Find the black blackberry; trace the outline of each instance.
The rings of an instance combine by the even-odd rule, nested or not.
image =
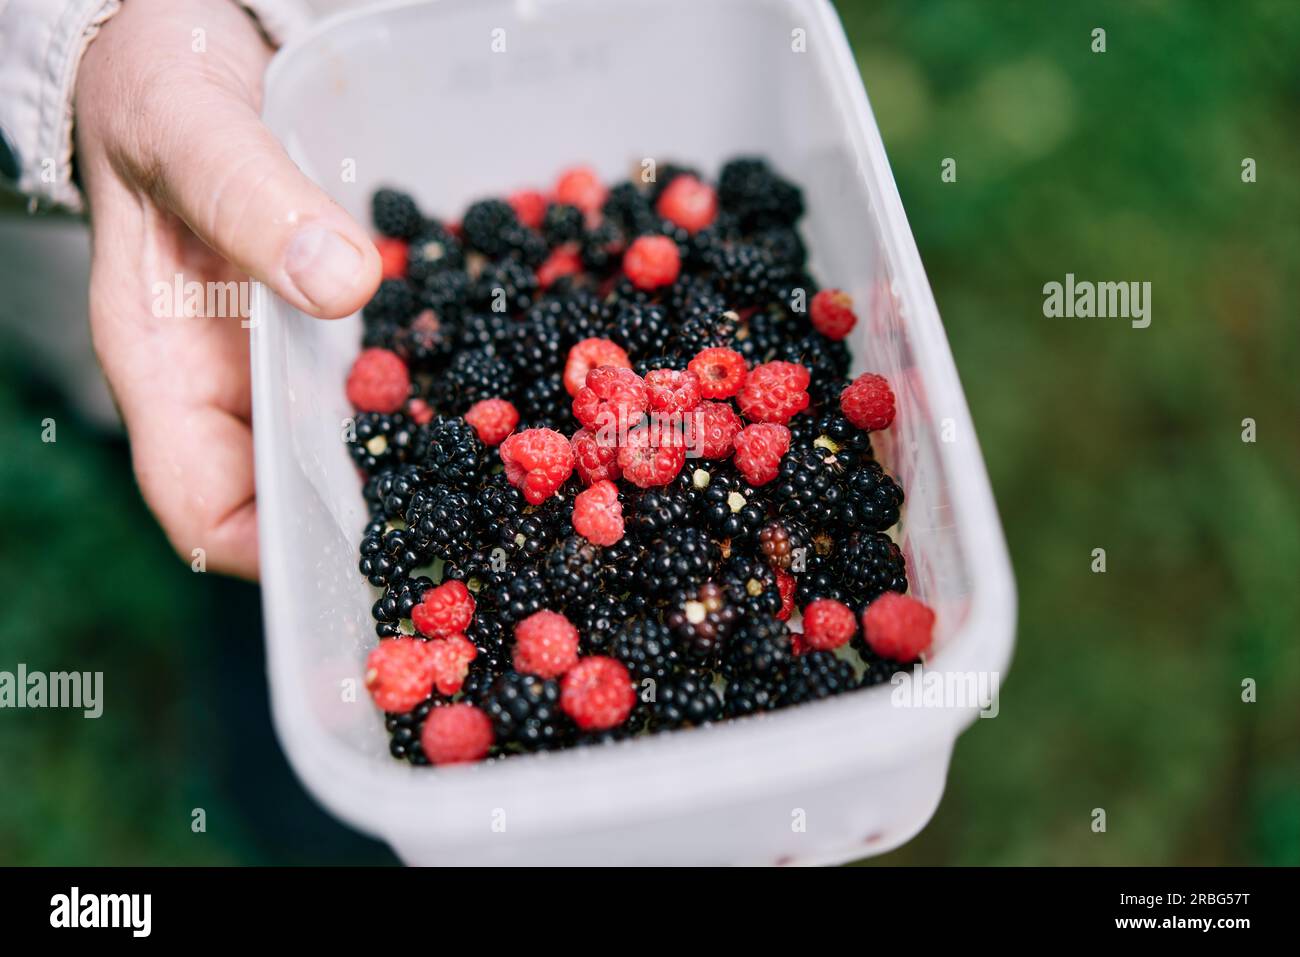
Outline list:
[[[346,441],[351,458],[368,476],[402,463],[410,451],[415,440],[415,425],[402,413],[385,414],[381,413],[361,412],[354,417],[354,426]]]
[[[646,548],[631,535],[625,535],[622,539],[604,550],[605,582],[607,590],[613,595],[622,596],[630,593],[645,594],[648,583],[641,573],[646,557]]]
[[[610,644],[608,653],[622,662],[628,669],[636,685],[648,679],[659,683],[671,676],[681,663],[681,657],[669,628],[653,617],[632,620],[627,623]]]
[[[401,634],[400,621],[410,618],[412,608],[421,601],[424,595],[435,584],[427,576],[407,577],[390,582],[379,599],[372,605],[372,615],[376,623],[376,633],[381,637],[392,637]]]
[[[608,337],[627,350],[630,356],[643,356],[662,352],[673,330],[666,311],[662,306],[616,299],[611,309]]]
[[[403,519],[411,498],[425,483],[424,471],[417,465],[403,465],[379,475],[374,490],[377,500],[377,506],[381,514],[390,519]]]
[[[807,263],[807,248],[797,230],[788,226],[775,226],[756,233],[752,238],[755,243],[769,252],[777,264],[783,271],[794,272],[802,271]],[[808,297],[814,294],[809,290]]]
[[[779,513],[802,518],[815,527],[824,527],[834,522],[835,512],[832,506],[842,497],[839,482],[845,475],[842,463],[829,450],[811,446],[790,449],[782,458],[777,477],[771,484],[769,494]]]
[[[489,527],[495,537],[495,543],[504,549],[510,562],[516,565],[535,561],[544,557],[558,543],[565,532],[565,527],[554,522],[552,513],[535,507],[530,507],[520,512],[491,518]]]
[[[463,414],[470,406],[481,399],[494,398],[507,398],[513,394],[514,377],[511,367],[501,358],[484,349],[463,351],[457,354],[439,383],[435,394],[436,404],[440,411],[457,415]]]
[[[582,655],[609,654],[614,639],[633,617],[634,613],[627,603],[604,592],[593,595],[578,607],[571,609],[571,620],[580,633]]]
[[[745,357],[751,368],[755,365],[774,359],[782,347],[788,340],[792,321],[782,314],[769,310],[763,309],[754,313],[738,329],[732,347]]]
[[[739,327],[739,315],[733,311],[724,309],[696,312],[682,322],[678,330],[676,344],[682,352],[692,357],[705,348],[732,347]]]
[[[460,270],[464,264],[464,254],[460,241],[440,223],[433,221],[426,221],[415,236],[411,237],[407,255],[407,279],[418,288],[423,286],[439,273],[449,270]]]
[[[373,586],[382,587],[408,576],[412,570],[428,562],[428,554],[416,535],[409,530],[386,528],[382,521],[372,521],[367,526],[360,544],[359,570]]]
[[[523,381],[559,372],[565,363],[568,351],[564,346],[564,339],[558,319],[552,312],[531,310],[522,317],[513,321],[505,347],[507,359],[515,367],[517,379]]]
[[[847,343],[842,340],[832,340],[813,330],[778,349],[778,357],[786,361],[798,363],[809,369],[812,379],[810,394],[816,391],[818,384],[824,384],[830,387],[838,386],[847,374],[852,359]],[[823,405],[830,396],[825,394],[816,394],[813,400]],[[838,390],[833,395],[838,399]]]
[[[486,548],[476,548],[454,559],[445,560],[442,569],[442,581],[455,580],[463,582],[476,601],[489,602],[492,591],[503,583],[512,573],[512,566],[502,553]]]
[[[381,348],[397,351],[399,338],[403,331],[403,326],[396,321],[385,318],[363,318],[361,344],[363,349],[374,348]]]
[[[699,512],[702,520],[709,531],[719,538],[732,540],[733,545],[753,540],[758,534],[767,518],[766,504],[760,493],[741,477],[730,464],[711,462],[709,467],[700,466],[692,470],[691,477],[700,505]],[[708,482],[701,487],[701,471],[708,473]]]
[[[863,462],[843,476],[838,515],[845,528],[883,531],[897,523],[904,496],[902,489],[873,458]]]
[[[693,663],[709,666],[716,664],[722,649],[730,637],[739,617],[739,611],[729,600],[725,586],[714,582],[706,582],[698,588],[679,593],[670,604],[665,614],[665,623],[672,632],[685,658]]]
[[[512,625],[548,606],[549,594],[546,582],[538,568],[533,567],[516,568],[498,585],[486,593],[490,606],[495,609],[507,624]]]
[[[470,204],[462,219],[462,233],[465,243],[471,248],[493,259],[504,256],[514,248],[517,241],[520,225],[514,210],[507,202],[497,199],[486,199]]]
[[[656,231],[660,221],[647,195],[640,190],[634,183],[626,181],[615,185],[611,188],[602,208],[602,214],[604,221],[613,223],[629,238]]]
[[[643,587],[650,593],[668,595],[701,583],[712,575],[718,560],[718,548],[703,530],[688,525],[670,529],[659,539],[648,546],[639,571]]]
[[[474,550],[475,520],[471,510],[471,497],[465,492],[437,485],[415,491],[406,510],[407,533],[430,558],[437,557],[449,561],[461,561]]]
[[[375,293],[363,308],[363,318],[367,324],[384,321],[405,324],[414,316],[418,307],[418,301],[414,288],[404,279],[383,279],[379,285]]]
[[[688,247],[687,266],[692,269],[708,268],[708,263],[729,245],[743,238],[737,219],[734,215],[720,210],[713,223],[696,233]]]
[[[445,364],[450,359],[455,343],[455,330],[432,310],[425,310],[414,317],[409,324],[397,327],[393,336],[391,348],[415,371],[433,371]]]
[[[538,288],[536,273],[520,260],[510,257],[486,264],[469,288],[468,303],[474,308],[513,315],[523,312],[532,305]]]
[[[661,536],[670,528],[688,523],[694,512],[690,499],[673,486],[648,488],[624,503],[625,522],[634,534],[646,541],[651,541]]]
[[[504,672],[509,667],[512,651],[512,633],[498,616],[488,610],[477,610],[465,634],[478,650],[478,654],[473,663],[481,670],[486,670],[498,675]]]
[[[718,720],[722,714],[722,702],[705,677],[683,674],[660,682],[656,685],[650,726],[653,731],[669,730],[684,727],[703,725]]]
[[[844,579],[838,558],[819,555],[814,551],[805,553],[802,571],[795,571],[796,585],[795,603],[802,608],[812,601],[821,598],[833,599],[845,604],[853,604],[850,587]]]
[[[853,646],[866,665],[866,669],[862,675],[859,683],[861,687],[869,687],[890,682],[894,674],[900,671],[908,671],[912,668],[912,663],[901,663],[878,656],[867,647],[860,634],[854,637]]]
[[[420,742],[423,725],[430,711],[439,704],[439,698],[431,696],[408,713],[385,713],[385,727],[390,736],[390,754],[395,758],[407,760],[414,764],[423,765],[428,763]]]
[[[707,265],[713,272],[713,281],[730,306],[737,309],[768,304],[774,299],[774,287],[785,279],[769,252],[762,248],[748,243],[736,243],[710,254]]]
[[[544,427],[566,432],[573,430],[572,400],[563,384],[562,373],[557,372],[527,380],[519,395],[518,410],[521,416],[521,427]]]
[[[745,618],[739,623],[725,651],[722,670],[728,679],[738,679],[747,676],[760,676],[773,674],[786,668],[794,657],[790,636],[785,624],[771,615],[756,614]]]
[[[617,226],[610,222],[603,221],[583,235],[580,249],[582,261],[585,269],[593,274],[602,275],[619,265],[625,245],[623,237]]]
[[[588,601],[600,585],[601,567],[601,549],[579,535],[570,535],[554,547],[547,555],[542,570],[553,601],[566,609],[580,606]]]
[[[907,592],[907,582],[904,558],[898,546],[885,534],[878,532],[860,532],[853,535],[850,540],[837,554],[843,580],[852,604],[861,608],[886,591]]]
[[[857,688],[858,681],[852,664],[827,651],[811,650],[794,658],[785,673],[786,689],[781,701],[781,705],[795,705],[832,696]]]
[[[754,157],[740,157],[725,164],[719,174],[718,195],[720,208],[738,216],[742,230],[752,230],[775,226],[790,226],[802,216],[804,209],[802,194],[798,187],[776,174],[764,160]]]
[[[763,557],[744,552],[735,552],[722,563],[716,579],[726,587],[731,601],[745,615],[776,615],[781,609],[782,604],[775,571]]]
[[[553,316],[560,332],[562,345],[566,350],[577,342],[587,338],[603,336],[606,324],[602,303],[596,295],[584,287],[563,287],[562,282],[555,285],[547,296],[530,310],[530,316],[542,313]]]
[[[560,707],[560,688],[558,682],[516,672],[511,670],[498,677],[483,699],[483,709],[493,724],[497,745],[505,747],[513,746],[526,751],[547,750],[564,745],[574,732],[571,723]]]
[[[547,243],[552,247],[581,240],[584,226],[584,217],[582,211],[573,205],[553,203],[547,207],[542,220],[541,231]]]
[[[475,311],[465,314],[456,327],[456,348],[463,350],[481,350],[503,357],[509,349],[514,332],[515,318],[505,313],[486,311]]]
[[[651,371],[663,369],[682,371],[687,368],[689,357],[681,352],[673,351],[668,353],[655,355],[638,359],[633,362],[633,371],[644,378]]]
[[[409,194],[390,188],[380,188],[372,195],[371,206],[372,220],[378,232],[385,236],[402,239],[408,239],[417,234],[423,224],[423,217],[415,200]]]
[[[460,699],[464,701],[481,707],[486,699],[496,681],[503,672],[498,672],[480,656],[470,663],[468,670],[460,690]]]
[[[815,417],[804,415],[795,416],[789,424],[791,431],[791,447],[815,447],[834,454],[851,470],[863,461],[874,457],[869,434],[850,423],[839,410],[837,393],[834,407]]]
[[[427,276],[418,290],[418,297],[421,304],[434,310],[440,322],[454,329],[465,314],[470,284],[469,276],[461,269],[445,269]]]
[[[728,683],[724,695],[724,706],[726,717],[733,718],[771,711],[779,707],[786,692],[784,673],[780,671],[775,671],[759,676],[744,676]]]
[[[727,302],[710,281],[697,273],[683,271],[675,282],[667,291],[664,297],[665,302],[679,326],[691,319],[704,314],[716,314],[727,310]]]
[[[474,489],[481,484],[496,458],[477,436],[472,426],[462,418],[439,417],[434,419],[425,426],[419,445],[420,458],[418,464],[424,468],[428,481],[455,489]]]
[[[758,535],[759,550],[770,565],[789,571],[795,566],[806,569],[806,561],[813,548],[813,531],[799,519],[788,516],[780,516],[766,523]]]

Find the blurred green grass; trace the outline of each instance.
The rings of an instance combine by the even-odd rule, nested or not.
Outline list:
[[[1075,6],[897,1],[840,4],[966,389],[1004,520],[1021,596],[1018,647],[997,720],[979,722],[958,744],[943,805],[923,834],[876,863],[1035,864],[1300,864],[1300,503],[1296,309],[1300,270],[1300,57],[1300,10],[1293,4],[1114,2]],[[290,778],[268,727],[255,589],[192,572],[173,557],[138,500],[123,447],[77,428],[57,399],[10,364],[0,388],[0,501],[3,661],[104,670],[112,722],[46,711],[39,721],[0,717],[0,752],[10,781],[0,805],[0,863],[380,862],[391,857],[319,813]],[[1119,322],[1044,319],[1041,287],[1064,276],[1153,283],[1153,325],[1140,331]],[[36,441],[45,414],[59,417],[58,453]],[[191,808],[207,809],[208,833],[190,832]],[[1093,548],[1107,549],[1107,574],[1089,572]],[[1258,443],[1240,442],[1241,419],[1258,421]],[[1240,702],[1244,677],[1258,681],[1259,703]],[[1090,31],[1107,29],[1107,53],[1090,53]],[[1092,808],[1107,809],[1108,832],[1091,833]],[[1258,183],[1240,182],[1245,156],[1258,161]],[[940,182],[943,158],[957,159],[957,182]]]

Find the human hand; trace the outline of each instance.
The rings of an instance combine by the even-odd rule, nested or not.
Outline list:
[[[231,0],[133,0],[108,22],[86,51],[77,80],[74,105],[77,161],[91,216],[93,250],[89,309],[94,345],[130,435],[134,467],[143,496],[183,558],[202,548],[209,569],[254,578],[257,562],[248,336],[239,316],[196,318],[155,315],[154,283],[259,279],[297,308],[324,319],[346,316],[366,303],[380,281],[380,259],[365,230],[301,173],[258,119],[262,75],[271,53],[253,20]],[[196,29],[202,29],[203,52],[196,52]]]

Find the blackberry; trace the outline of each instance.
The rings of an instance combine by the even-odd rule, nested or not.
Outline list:
[[[807,262],[807,248],[797,230],[788,226],[775,226],[756,233],[753,237],[753,241],[768,252],[783,271],[798,272],[803,270]],[[807,295],[812,296],[812,290]]]
[[[432,482],[456,489],[475,489],[484,479],[495,458],[478,437],[472,426],[462,418],[439,417],[433,420],[425,427],[419,446],[420,456],[419,463],[426,471],[427,478]]]
[[[769,493],[780,514],[801,517],[816,526],[823,527],[834,522],[835,512],[827,505],[837,502],[841,496],[839,482],[844,473],[843,466],[833,453],[821,448],[806,446],[789,450],[781,461],[777,478],[773,482]]]
[[[471,307],[514,315],[527,310],[533,303],[538,287],[536,275],[532,269],[520,260],[511,257],[492,262],[485,266],[470,286],[468,300]]]
[[[412,608],[421,601],[425,593],[434,586],[432,580],[424,576],[412,578],[403,578],[390,582],[383,594],[372,606],[372,615],[376,623],[376,633],[381,637],[392,637],[401,634],[400,621],[410,618]]]
[[[897,523],[904,496],[902,489],[873,458],[864,462],[844,476],[838,514],[845,528],[883,531]]]
[[[662,306],[617,299],[613,304],[608,332],[608,337],[627,350],[630,357],[661,353],[672,332],[672,327],[666,311]]]
[[[722,714],[722,701],[706,679],[692,675],[680,675],[658,683],[656,687],[650,727],[655,731],[702,725],[718,720]]]
[[[563,385],[562,374],[558,372],[528,380],[519,394],[518,410],[521,416],[520,429],[531,427],[546,427],[567,433],[573,430],[572,400]]]
[[[486,699],[496,681],[503,672],[497,672],[480,657],[471,662],[460,690],[460,696],[461,700],[481,707]]]
[[[808,526],[799,520],[788,516],[782,516],[767,523],[759,534],[759,550],[770,565],[789,571],[793,566],[797,566],[796,571],[806,568],[807,559],[813,548],[813,534]]]
[[[385,318],[363,318],[361,348],[383,348],[398,352],[398,342],[403,330],[403,325],[393,320]]]
[[[769,310],[759,310],[749,317],[737,331],[732,347],[744,356],[751,368],[755,365],[772,360],[788,339],[788,333],[792,323],[787,317]]]
[[[672,527],[687,524],[693,516],[692,501],[673,486],[649,488],[624,504],[625,521],[632,532],[644,540],[649,541],[659,537]]]
[[[442,569],[442,581],[455,580],[463,582],[476,601],[488,602],[493,589],[501,585],[512,572],[508,563],[498,561],[499,553],[494,554],[492,550],[479,548],[453,559],[445,560]],[[476,611],[475,620],[479,617]]]
[[[447,561],[459,561],[465,559],[474,549],[474,519],[472,515],[470,496],[463,491],[454,491],[444,486],[432,486],[414,492],[406,511],[407,533],[429,557],[437,557]]]
[[[620,596],[632,593],[644,594],[643,589],[649,584],[641,573],[647,554],[645,547],[630,535],[625,535],[622,539],[604,550],[605,582],[607,590],[612,594]]]
[[[445,364],[452,354],[454,343],[454,330],[432,310],[423,310],[408,325],[395,327],[390,346],[415,371],[432,371]]]
[[[414,533],[404,529],[390,529],[381,521],[372,521],[367,526],[360,544],[359,570],[373,586],[382,587],[408,576],[412,570],[426,563],[428,559],[427,552]]]
[[[524,380],[560,372],[567,358],[567,350],[563,344],[563,336],[558,319],[554,314],[546,311],[531,310],[522,317],[514,321],[510,329],[505,350],[518,378]]]
[[[503,621],[512,626],[530,615],[548,606],[549,594],[546,581],[537,567],[524,567],[507,576],[501,583],[486,593],[489,605],[497,611]]]
[[[482,399],[493,398],[508,398],[513,392],[514,377],[511,368],[503,359],[483,349],[459,352],[437,386],[436,397],[439,410],[457,415],[463,414],[472,404]]]
[[[553,203],[547,207],[542,220],[541,231],[547,243],[552,247],[581,240],[584,226],[584,216],[579,208],[566,204]]]
[[[675,672],[681,662],[681,658],[669,628],[654,617],[632,620],[615,636],[609,647],[609,654],[621,661],[627,668],[635,684],[639,686],[644,680],[652,680],[657,684],[664,681]]]
[[[572,726],[560,706],[560,687],[558,682],[516,672],[511,670],[498,677],[483,699],[483,709],[493,724],[497,745],[514,746],[525,751],[547,750],[564,745],[572,734]]]
[[[464,316],[470,283],[468,275],[461,269],[445,269],[427,276],[418,290],[418,296],[420,303],[432,309],[442,323],[454,328]]]
[[[573,623],[579,632],[581,640],[581,651],[583,655],[610,654],[610,647],[618,634],[632,620],[633,612],[627,603],[605,593],[597,593],[584,603],[571,610]]]
[[[633,362],[633,371],[644,378],[651,370],[666,369],[678,371],[682,371],[687,368],[689,357],[678,351],[673,351],[668,353],[641,358]]]
[[[807,415],[795,416],[790,423],[792,448],[807,447],[819,448],[835,455],[850,469],[856,468],[860,463],[874,457],[869,434],[850,423],[838,409],[838,396],[837,392],[835,408],[824,412],[815,418]]]
[[[375,488],[375,493],[378,498],[377,507],[385,517],[403,519],[411,498],[425,484],[423,471],[417,465],[404,465],[379,475]]]
[[[515,319],[506,313],[475,311],[465,315],[456,328],[456,348],[464,350],[482,350],[498,356],[503,356],[509,349],[514,332]]]
[[[556,525],[551,514],[534,507],[518,513],[491,519],[495,532],[496,544],[504,548],[510,559],[515,563],[536,561],[546,555],[561,539],[564,528]]]
[[[711,469],[696,468],[691,475],[692,483],[697,489],[701,518],[708,530],[720,538],[731,540],[733,545],[753,540],[759,533],[767,517],[766,505],[759,493],[735,471],[734,466],[723,463],[714,465]],[[700,471],[708,473],[708,482],[700,487]]]
[[[582,287],[562,288],[562,281],[551,288],[551,293],[531,309],[529,315],[534,316],[541,314],[553,316],[560,333],[562,347],[566,350],[577,342],[587,338],[604,336],[605,320],[603,307],[598,297],[589,290]]]
[[[715,582],[706,582],[697,589],[679,593],[670,605],[665,615],[665,623],[672,632],[685,658],[697,664],[712,665],[717,662],[722,648],[730,637],[739,617],[738,609],[729,601],[725,587]]]
[[[713,272],[713,281],[730,306],[737,309],[768,304],[774,299],[774,286],[784,280],[784,275],[778,268],[770,253],[760,247],[746,243],[736,243],[710,254],[707,265]]]
[[[895,672],[911,670],[911,663],[901,663],[881,657],[872,652],[860,634],[854,637],[852,645],[867,666],[860,680],[860,687],[869,687],[890,682]]]
[[[718,581],[726,587],[731,601],[746,615],[776,615],[781,609],[781,600],[775,572],[765,560],[748,553],[736,552],[724,562],[718,572]]]
[[[616,185],[611,188],[602,208],[602,216],[606,222],[611,222],[619,228],[626,237],[633,237],[657,231],[660,220],[648,198],[634,183],[625,181]]]
[[[722,309],[696,312],[684,320],[679,328],[676,343],[682,352],[691,357],[707,348],[724,347],[729,348],[733,345],[739,326],[739,315],[733,311]]]
[[[886,591],[907,592],[907,582],[904,558],[898,546],[885,534],[878,532],[856,532],[837,556],[842,572],[842,578],[853,605],[861,608]]]
[[[414,443],[416,428],[403,413],[388,414],[367,412],[356,413],[352,433],[346,440],[349,452],[354,462],[369,476],[404,462]]]
[[[584,269],[593,274],[602,275],[619,265],[625,245],[623,237],[617,226],[610,222],[604,221],[583,235],[580,251]]]
[[[464,264],[464,254],[460,241],[440,223],[433,221],[426,221],[415,236],[411,237],[407,257],[407,279],[418,288],[423,286],[441,272],[461,269]]]
[[[804,209],[802,194],[799,188],[776,174],[763,159],[752,157],[740,157],[725,164],[719,174],[718,199],[721,208],[736,215],[742,228],[748,231],[773,226],[790,226],[802,216]]]
[[[833,599],[842,603],[852,605],[849,585],[845,581],[838,560],[811,552],[805,553],[804,571],[795,573],[796,583],[796,604],[802,608],[812,601],[821,598]]]
[[[404,279],[382,279],[375,293],[362,309],[363,318],[366,323],[387,322],[405,324],[414,316],[418,307],[418,302],[414,288]]]
[[[695,273],[683,271],[675,283],[670,287],[665,296],[665,303],[680,326],[691,319],[704,314],[714,314],[726,311],[728,307],[725,299],[708,280]]]
[[[733,718],[771,711],[779,707],[786,694],[786,686],[782,672],[773,672],[762,676],[744,676],[728,683],[725,692],[724,703],[726,717]]]
[[[543,571],[547,586],[554,601],[565,608],[579,607],[588,601],[600,584],[601,566],[601,550],[578,534],[566,538],[550,551],[546,558]]]
[[[479,651],[473,662],[481,670],[489,671],[495,675],[501,674],[509,667],[512,648],[512,634],[501,619],[490,611],[477,609],[465,635]]]
[[[785,672],[786,688],[781,701],[781,705],[794,705],[821,699],[854,689],[859,684],[852,664],[827,651],[812,650],[796,657]]]
[[[519,222],[513,209],[507,202],[497,199],[486,199],[471,204],[463,215],[461,226],[465,243],[471,248],[493,259],[504,256],[514,248],[518,240]]]
[[[385,236],[402,239],[409,239],[417,234],[423,224],[423,217],[414,199],[408,194],[389,188],[380,188],[373,194],[371,202],[372,219],[378,232]]]
[[[851,357],[847,342],[832,340],[815,331],[812,331],[778,349],[778,357],[786,361],[797,363],[808,368],[812,378],[810,394],[816,391],[819,383],[829,391],[840,383],[848,373]],[[819,394],[813,397],[820,404],[825,404],[829,395]],[[832,394],[838,400],[838,390]]]
[[[708,263],[726,247],[742,238],[737,218],[733,214],[721,209],[713,223],[696,233],[689,245],[687,263],[693,268],[708,268]]]
[[[718,548],[703,530],[689,526],[681,526],[667,530],[660,539],[649,545],[639,571],[643,587],[650,593],[666,595],[700,584],[712,575],[718,560]]]
[[[385,713],[385,727],[390,736],[390,754],[395,758],[409,760],[412,764],[423,765],[428,763],[421,746],[421,731],[429,712],[440,703],[435,696],[431,696],[408,713]]]
[[[728,679],[738,679],[748,676],[772,675],[785,669],[794,658],[790,636],[785,624],[772,616],[759,614],[748,617],[739,623],[724,655],[723,672]]]

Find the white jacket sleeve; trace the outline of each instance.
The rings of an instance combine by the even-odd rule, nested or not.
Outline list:
[[[79,210],[83,201],[73,178],[73,98],[77,71],[85,50],[103,24],[120,9],[122,0],[0,0],[0,179],[37,200]],[[258,18],[264,32],[273,44],[280,45],[310,21],[303,0],[246,0],[240,4]]]

